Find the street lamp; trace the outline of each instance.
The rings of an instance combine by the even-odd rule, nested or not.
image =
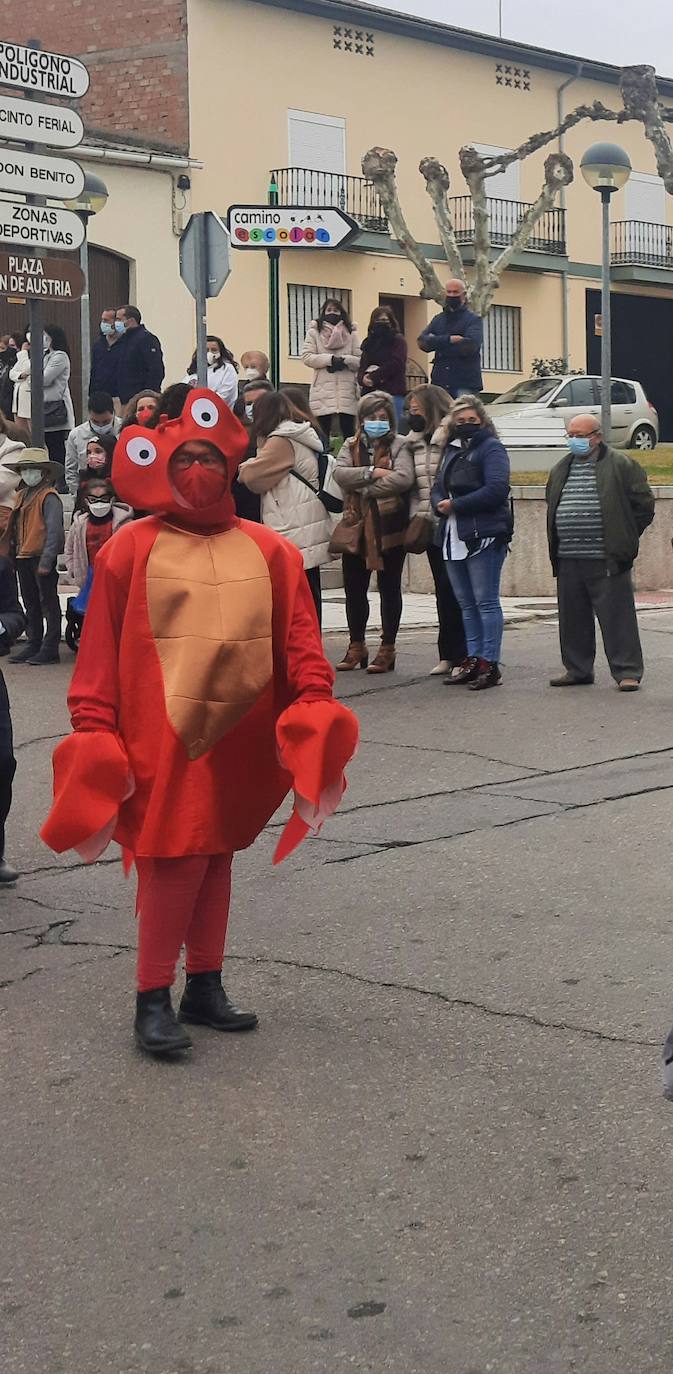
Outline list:
[[[89,286],[89,263],[87,229],[89,218],[104,209],[108,199],[108,190],[104,182],[94,174],[87,172],[85,176],[84,188],[78,198],[64,202],[67,208],[76,212],[83,221],[85,232],[83,241],[79,251],[79,264],[84,276],[84,287],[80,302],[81,387],[82,409],[82,419],[85,418],[88,408],[91,355],[91,340]]]
[[[608,443],[611,435],[611,322],[610,282],[610,199],[613,193],[625,185],[631,173],[631,162],[626,152],[618,145],[606,143],[596,143],[587,150],[581,160],[581,170],[587,184],[601,195],[602,205],[602,259],[601,394],[601,426],[604,440]]]

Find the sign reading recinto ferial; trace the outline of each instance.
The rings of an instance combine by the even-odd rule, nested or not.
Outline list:
[[[7,85],[25,90],[78,98],[87,93],[90,79],[87,68],[75,58],[31,48],[9,42],[0,42],[0,85]]]

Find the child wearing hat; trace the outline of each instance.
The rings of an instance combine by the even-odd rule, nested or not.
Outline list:
[[[50,460],[45,448],[26,447],[16,459],[4,465],[19,474],[20,480],[10,531],[10,546],[15,559],[21,595],[26,612],[28,644],[12,654],[9,662],[34,665],[58,663],[61,632],[61,610],[58,592],[57,558],[64,548],[64,523],[63,506],[54,483],[64,474],[62,466]]]

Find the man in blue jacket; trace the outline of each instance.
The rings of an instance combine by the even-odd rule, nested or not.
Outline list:
[[[161,392],[165,371],[161,345],[158,337],[149,332],[143,324],[140,311],[134,306],[126,305],[119,308],[116,313],[115,329],[120,336],[118,346],[117,393],[123,405],[133,397],[144,390]]]
[[[432,384],[444,387],[455,400],[463,394],[475,394],[482,390],[481,353],[483,342],[483,320],[468,308],[466,284],[458,279],[451,279],[446,286],[446,301],[442,312],[435,316],[418,338],[419,347],[425,352],[435,354],[431,376]]]

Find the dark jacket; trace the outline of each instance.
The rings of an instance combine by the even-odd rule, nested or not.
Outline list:
[[[481,353],[483,342],[483,320],[465,305],[460,310],[453,312],[445,310],[436,315],[417,340],[423,352],[435,352],[431,376],[432,384],[444,387],[454,398],[460,389],[475,393],[482,390]],[[451,335],[461,335],[460,343],[450,343]]]
[[[599,448],[596,466],[596,480],[603,525],[603,538],[608,569],[612,574],[629,570],[638,554],[640,536],[655,517],[655,500],[644,469],[625,454],[602,443]],[[556,514],[572,461],[573,456],[569,453],[551,469],[546,488],[547,512],[547,530],[550,556],[555,576],[558,568],[558,537],[556,529]]]
[[[436,513],[439,502],[451,497],[459,538],[468,545],[490,537],[510,538],[512,533],[512,519],[509,499],[510,465],[507,452],[500,440],[486,429],[482,429],[472,439],[466,449],[457,444],[449,444],[436,477],[431,496],[431,504]],[[446,522],[444,517],[440,526],[436,542],[442,546]]]
[[[119,395],[118,384],[118,362],[120,355],[120,339],[110,346],[107,342],[105,336],[101,334],[93,346],[89,387],[89,394],[99,391],[103,391],[114,397]]]
[[[18,598],[16,570],[10,559],[4,556],[0,556],[0,621],[2,628],[0,635],[0,653],[8,652],[9,648],[25,629],[26,620]]]
[[[159,339],[141,324],[136,327],[126,331],[112,351],[119,350],[118,367],[117,394],[124,405],[135,395],[147,389],[160,392],[165,373],[162,351]]]
[[[0,355],[0,410],[9,421],[13,418],[14,410],[13,405],[14,385],[9,376],[9,372],[16,362],[16,350],[8,349]]]
[[[371,390],[381,390],[395,396],[404,396],[407,391],[406,381],[407,347],[405,339],[400,335],[389,334],[387,338],[368,335],[363,342],[358,377],[363,397]],[[364,375],[369,367],[375,367],[372,387],[362,387]]]

